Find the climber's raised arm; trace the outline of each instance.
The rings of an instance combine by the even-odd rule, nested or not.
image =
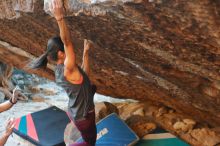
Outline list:
[[[92,42],[88,40],[85,39],[84,42],[84,49],[83,53],[82,66],[81,67],[88,76],[89,76],[90,71],[89,58],[89,49],[91,48]]]
[[[62,0],[53,0],[53,2],[51,5],[51,10],[54,15],[54,16],[57,21],[59,28],[60,32],[60,36],[64,45],[65,55],[66,55],[64,63],[65,67],[64,70],[64,74],[67,79],[73,81],[79,81],[81,78],[81,74],[78,69],[76,62],[76,60],[73,43],[72,44],[70,32],[67,26],[66,22],[64,18],[64,9],[63,5]]]

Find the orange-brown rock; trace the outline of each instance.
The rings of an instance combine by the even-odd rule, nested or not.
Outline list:
[[[82,53],[82,42],[84,38],[91,39],[95,44],[95,48],[91,51],[90,56],[92,67],[92,72],[91,79],[98,87],[98,92],[107,95],[123,98],[131,98],[143,101],[151,100],[185,113],[199,121],[208,123],[212,126],[219,126],[220,122],[220,90],[219,86],[220,76],[220,11],[220,4],[219,0],[196,0],[192,1],[176,0],[145,0],[141,1],[130,0],[130,2],[120,0],[116,1],[112,0],[107,1],[96,4],[98,1],[78,1],[70,0],[65,3],[67,7],[69,17],[66,19],[70,28],[72,39],[75,45],[77,60],[80,64]],[[41,54],[45,48],[47,40],[54,35],[59,35],[57,24],[54,19],[49,16],[43,9],[44,5],[43,1],[25,0],[1,0],[0,5],[1,10],[0,17],[0,60],[10,63],[19,68],[23,67],[28,59]],[[42,76],[52,79],[53,75],[52,70],[48,69],[35,72]]]

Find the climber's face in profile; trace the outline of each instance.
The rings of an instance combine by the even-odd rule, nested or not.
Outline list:
[[[65,59],[66,57],[65,53],[61,51],[58,51],[57,55],[58,57],[58,59]]]
[[[61,51],[58,51],[54,52],[48,53],[47,59],[51,62],[53,63],[57,63],[59,61],[60,62],[64,62],[64,61],[66,57],[65,53]]]
[[[53,37],[49,39],[47,45],[47,58],[50,62],[54,62],[58,63],[56,62],[63,63],[64,61],[66,56],[65,55],[64,49],[64,45],[60,37]]]

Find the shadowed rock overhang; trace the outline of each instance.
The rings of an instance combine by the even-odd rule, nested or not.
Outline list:
[[[91,79],[98,87],[98,92],[107,95],[123,98],[131,98],[139,100],[151,100],[173,108],[199,120],[208,123],[213,126],[220,126],[220,59],[220,2],[217,0],[197,0],[191,1],[175,0],[129,0],[89,1],[70,0],[64,2],[67,10],[67,19],[75,47],[77,56],[77,60],[80,65],[82,54],[84,38],[91,39],[95,44],[95,48],[91,50],[90,57],[92,70]],[[22,69],[26,62],[30,59],[40,55],[44,50],[48,39],[55,35],[59,35],[59,29],[54,19],[46,13],[47,9],[47,1],[29,0],[2,0],[0,3],[0,60],[12,64],[17,67]],[[51,69],[35,71],[35,73],[48,78],[53,79],[53,73]]]

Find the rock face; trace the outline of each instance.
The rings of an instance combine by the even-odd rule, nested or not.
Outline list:
[[[76,49],[77,60],[80,64],[82,53],[82,41],[84,38],[91,39],[95,44],[95,49],[91,50],[90,56],[92,67],[92,71],[91,80],[98,86],[98,92],[107,95],[124,98],[131,98],[144,101],[149,100],[164,104],[177,110],[185,113],[199,121],[205,122],[212,126],[219,126],[220,120],[220,76],[219,72],[220,60],[220,31],[219,27],[220,21],[220,4],[219,0],[196,0],[192,1],[172,0],[155,0],[143,1],[133,0],[85,1],[70,0],[65,2],[69,17],[67,19]],[[19,0],[15,2],[12,0],[2,0],[0,3],[1,13],[0,28],[0,60],[10,63],[19,68],[22,68],[28,59],[38,56],[42,53],[49,38],[59,34],[57,25],[54,19],[44,12],[43,7],[46,11],[46,2],[35,0]],[[50,69],[34,72],[53,80],[53,73]]]

